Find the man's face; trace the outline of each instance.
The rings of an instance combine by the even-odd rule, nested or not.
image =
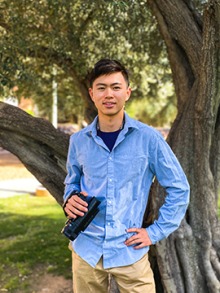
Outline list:
[[[113,116],[124,111],[124,107],[125,103],[129,98],[131,93],[131,88],[127,84],[121,72],[120,72],[100,76],[93,82],[93,86],[89,90],[90,96],[98,110],[98,114],[101,115]]]

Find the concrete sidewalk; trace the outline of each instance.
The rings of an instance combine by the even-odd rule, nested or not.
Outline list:
[[[24,178],[20,179],[12,179],[8,180],[0,181],[0,198],[5,198],[17,195],[26,194],[31,194],[35,195],[37,189],[42,188],[42,186],[40,182],[37,179],[33,178]]]
[[[18,195],[26,194],[30,194],[40,196],[49,195],[49,193],[42,185],[24,166],[16,156],[5,150],[0,147],[0,198],[5,198]]]

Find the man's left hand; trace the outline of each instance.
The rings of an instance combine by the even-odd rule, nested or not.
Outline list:
[[[130,228],[126,230],[128,231],[126,232],[131,233],[136,233],[136,234],[132,236],[125,241],[125,245],[129,246],[134,245],[134,249],[139,249],[148,246],[150,246],[152,243],[150,239],[146,229],[142,228]]]

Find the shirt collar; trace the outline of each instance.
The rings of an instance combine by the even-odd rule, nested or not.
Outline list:
[[[139,128],[136,122],[137,122],[137,121],[128,116],[128,115],[125,111],[125,120],[124,127],[123,129],[127,132],[128,129],[130,128],[134,128],[138,129]],[[97,126],[98,116],[96,116],[92,123],[89,125],[84,129],[86,133],[90,133],[96,135],[97,131]]]

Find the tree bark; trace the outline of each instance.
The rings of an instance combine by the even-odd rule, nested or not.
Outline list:
[[[157,1],[148,1],[153,13],[157,19],[160,30],[166,44],[172,71],[174,83],[178,100],[178,114],[168,137],[168,141],[185,170],[191,186],[191,200],[187,214],[179,229],[166,240],[162,241],[156,245],[157,260],[164,292],[220,292],[220,254],[220,230],[217,215],[217,195],[219,172],[219,164],[215,154],[219,154],[219,102],[220,98],[219,85],[219,53],[220,1],[209,1],[205,8],[202,27],[201,21],[193,10],[191,1]],[[153,196],[151,205],[156,212],[163,201],[163,193],[157,185],[152,194],[162,194],[157,202]]]

